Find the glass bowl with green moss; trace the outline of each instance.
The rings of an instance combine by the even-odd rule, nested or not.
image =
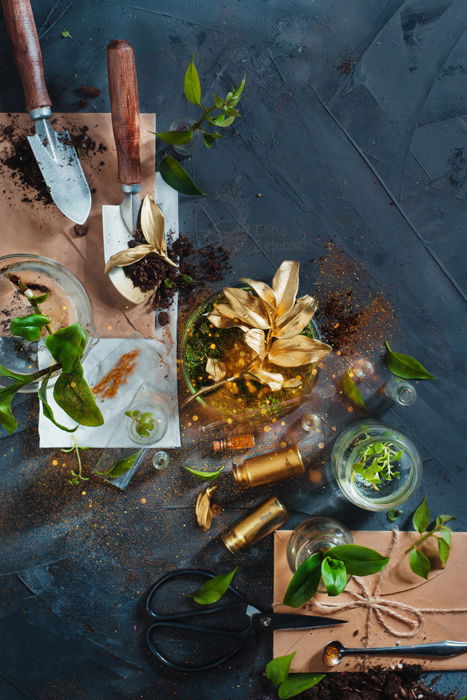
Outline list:
[[[293,388],[284,388],[279,391],[274,391],[267,386],[253,380],[243,378],[228,382],[217,389],[197,397],[197,401],[206,408],[216,414],[226,416],[236,422],[245,422],[254,419],[263,420],[284,415],[298,405],[313,388],[317,380],[318,366],[314,364],[288,368],[280,367],[264,361],[264,369],[274,372],[279,372],[287,379],[300,378],[300,384]],[[254,353],[243,341],[243,331],[237,327],[219,330],[206,318],[216,304],[225,302],[225,295],[220,291],[209,298],[198,306],[188,319],[181,342],[181,364],[183,376],[188,389],[192,395],[214,382],[206,370],[206,361],[211,358],[224,362],[229,377],[244,370],[254,358]],[[320,340],[320,333],[313,318],[302,332],[303,335]],[[249,290],[249,286],[237,285],[242,288]]]

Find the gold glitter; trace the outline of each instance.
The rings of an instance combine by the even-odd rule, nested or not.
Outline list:
[[[269,432],[271,429],[271,427],[267,425],[268,426],[264,426],[263,431],[265,432]]]
[[[323,442],[319,442],[318,444],[318,448],[323,449],[325,445],[324,444]]]
[[[193,415],[192,418],[192,419],[194,422],[198,421],[198,417],[197,415]]]
[[[82,491],[81,494],[82,495],[84,496],[84,494],[85,496],[87,492],[86,491]]]
[[[280,446],[281,448],[285,448],[286,447],[286,443],[287,442],[284,441],[280,442]]]
[[[217,346],[213,343],[210,344],[210,349],[215,349],[216,347]]]
[[[347,410],[350,414],[351,413],[354,411],[353,407],[349,406],[348,405]]]
[[[233,421],[233,419],[229,417],[228,419],[227,417],[227,423],[231,424]]]
[[[59,460],[56,459],[52,460],[52,464],[53,466],[57,466],[58,465],[58,461]]]
[[[141,498],[140,501],[142,504],[146,504],[147,503],[147,499],[145,498]]]

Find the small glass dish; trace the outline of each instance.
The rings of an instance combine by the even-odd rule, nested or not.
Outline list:
[[[128,416],[128,421],[127,428],[129,437],[135,444],[142,445],[151,445],[160,441],[166,433],[168,425],[168,411],[163,401],[156,398],[153,402],[131,404],[131,412],[139,413],[145,420],[144,424],[135,419]]]
[[[330,518],[318,516],[308,519],[295,528],[291,536],[287,546],[287,561],[292,572],[295,572],[304,561],[315,553],[321,550],[326,550],[339,545],[353,543],[353,537],[351,531],[340,522]]]
[[[3,364],[12,370],[21,373],[31,373],[39,369],[39,357],[41,369],[54,362],[45,346],[43,338],[36,342],[31,342],[9,334],[8,330],[10,321],[17,316],[25,316],[34,312],[26,298],[9,278],[19,278],[29,289],[38,294],[48,292],[48,297],[40,306],[41,312],[49,316],[54,330],[76,323],[80,324],[88,333],[88,340],[84,354],[84,358],[99,339],[93,323],[93,313],[91,301],[80,281],[68,270],[60,264],[52,260],[41,256],[25,254],[14,254],[0,257],[0,353]],[[32,382],[19,391],[26,393],[37,392],[39,383]],[[0,376],[0,387],[6,386],[13,380]]]
[[[383,511],[398,507],[408,499],[419,485],[422,473],[422,463],[417,449],[412,441],[398,430],[373,420],[362,420],[345,429],[336,440],[331,455],[331,463],[336,480],[341,491],[349,501],[364,509],[372,511]]]

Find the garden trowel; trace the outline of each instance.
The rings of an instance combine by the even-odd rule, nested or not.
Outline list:
[[[35,125],[35,134],[27,137],[43,177],[53,200],[62,213],[76,223],[83,224],[89,215],[91,204],[91,195],[78,156],[67,131],[56,132],[49,121],[51,116],[51,100],[48,94],[44,76],[41,50],[31,7],[29,0],[2,0],[3,13],[10,38],[13,46],[14,56],[26,99],[26,107]]]

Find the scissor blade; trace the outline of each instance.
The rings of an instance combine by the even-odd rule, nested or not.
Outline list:
[[[301,629],[311,629],[325,627],[330,627],[346,623],[348,621],[334,618],[316,616],[293,614],[282,614],[276,613],[267,617],[271,617],[271,624],[269,627],[274,630]]]
[[[70,134],[66,130],[58,133],[52,128],[48,119],[37,119],[36,124],[36,134],[27,137],[46,184],[55,203],[62,213],[76,223],[83,224],[89,215],[91,206],[91,194],[75,149],[71,142]]]

